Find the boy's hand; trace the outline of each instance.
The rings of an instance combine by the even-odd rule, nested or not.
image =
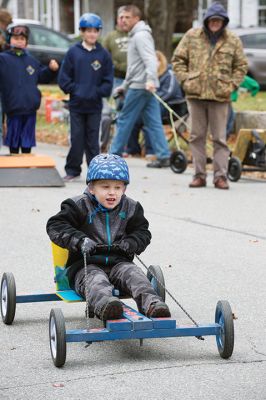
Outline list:
[[[87,254],[92,255],[96,249],[97,243],[87,237],[82,241],[80,248],[81,248],[82,255],[83,253]]]
[[[135,242],[131,241],[122,240],[122,241],[114,245],[114,246],[116,249],[121,251],[125,254],[130,257],[133,257],[137,249],[137,246]]]
[[[49,68],[53,71],[55,72],[56,71],[59,69],[59,65],[55,59],[51,59],[49,63]]]

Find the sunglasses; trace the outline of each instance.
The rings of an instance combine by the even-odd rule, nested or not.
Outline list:
[[[11,35],[13,35],[17,36],[22,35],[28,37],[29,31],[27,27],[25,26],[18,26],[11,28]]]

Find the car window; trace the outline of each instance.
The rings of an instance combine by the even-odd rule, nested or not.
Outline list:
[[[68,49],[70,45],[70,41],[69,41],[55,32],[41,28],[41,27],[30,26],[30,33],[29,44],[43,46],[53,47],[57,48]]]
[[[266,49],[266,33],[258,33],[254,34],[249,34],[241,36],[241,39],[244,47],[247,48]]]

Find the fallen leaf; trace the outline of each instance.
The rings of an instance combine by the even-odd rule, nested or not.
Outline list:
[[[64,387],[64,384],[60,383],[53,383],[52,386],[57,388],[58,387]]]

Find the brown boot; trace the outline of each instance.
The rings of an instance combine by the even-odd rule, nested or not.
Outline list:
[[[194,177],[192,181],[189,185],[190,188],[194,188],[205,187],[206,185],[206,179],[199,177]]]
[[[230,189],[229,188],[228,182],[226,178],[222,176],[217,179],[217,180],[214,184],[215,188],[226,190]]]

